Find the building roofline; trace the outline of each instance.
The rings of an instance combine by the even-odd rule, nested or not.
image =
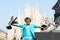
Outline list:
[[[52,9],[54,10],[59,9],[59,5],[57,1],[56,3],[53,7]]]

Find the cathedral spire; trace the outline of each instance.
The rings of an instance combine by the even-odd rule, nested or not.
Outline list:
[[[19,8],[18,10],[18,19],[17,19],[20,24],[20,22],[21,16]]]
[[[30,5],[30,0],[26,0],[25,3],[25,7],[31,6]]]
[[[39,9],[39,5],[38,0],[35,0],[35,8],[38,9]]]

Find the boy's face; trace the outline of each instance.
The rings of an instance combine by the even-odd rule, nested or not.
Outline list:
[[[26,24],[29,25],[30,23],[30,19],[26,19]]]

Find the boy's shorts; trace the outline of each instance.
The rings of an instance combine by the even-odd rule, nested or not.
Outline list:
[[[25,36],[27,37],[23,37],[23,40],[32,40],[34,39],[30,36]]]

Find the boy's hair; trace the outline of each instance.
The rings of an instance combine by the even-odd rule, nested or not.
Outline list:
[[[28,17],[27,17],[24,19],[25,23],[27,19],[29,19],[31,23],[31,19]]]

